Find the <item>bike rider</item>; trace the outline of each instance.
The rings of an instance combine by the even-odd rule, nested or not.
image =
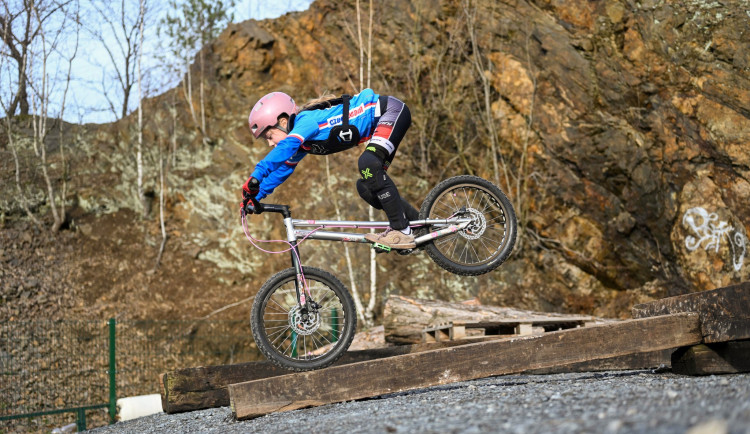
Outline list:
[[[395,249],[410,249],[415,247],[414,237],[407,221],[418,219],[418,212],[400,196],[396,186],[386,172],[393,160],[400,142],[411,123],[411,116],[408,107],[395,97],[377,95],[370,89],[365,89],[358,94],[351,97],[344,95],[340,98],[329,96],[310,101],[299,109],[291,97],[283,92],[272,92],[262,97],[251,110],[248,120],[251,132],[256,139],[263,138],[274,148],[257,164],[250,177],[243,186],[243,209],[254,214],[263,211],[259,201],[269,195],[290,176],[300,161],[308,154],[325,155],[350,149],[360,144],[367,144],[358,161],[359,178],[356,185],[359,196],[374,208],[384,210],[388,218],[390,227],[384,233],[364,235],[367,240]]]

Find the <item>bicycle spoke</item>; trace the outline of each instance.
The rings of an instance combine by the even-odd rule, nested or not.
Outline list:
[[[275,304],[280,308],[282,309],[282,311],[287,313],[287,315],[289,311],[290,310],[286,309],[277,302],[276,301],[276,300],[272,298],[271,301]]]
[[[499,204],[489,198],[483,196],[483,199],[486,203],[485,207],[481,210],[479,211],[486,214],[488,209],[494,209],[492,210],[499,209]]]
[[[461,206],[456,203],[456,193],[452,192],[449,192],[451,198],[454,205],[454,209],[459,209],[460,207]]]
[[[466,200],[466,203],[469,208],[473,208],[473,205],[472,200],[469,199],[469,196],[467,192],[465,186],[463,189],[462,187],[462,191]]]
[[[486,249],[489,254],[488,253],[488,257],[491,257],[492,255],[497,249],[493,249],[489,247],[485,241],[491,241],[489,240],[485,240],[484,238],[480,238],[478,241],[480,242],[482,246]]]
[[[453,233],[454,234],[449,234],[437,239],[434,243],[437,245],[443,245],[451,242],[460,236],[460,235]]]
[[[331,344],[333,343],[327,340],[329,339],[326,339],[325,335],[319,333],[319,336],[329,342],[328,343],[328,344],[323,343],[322,341],[317,341],[319,342],[319,346],[315,348],[321,348],[329,344]],[[315,340],[314,336],[310,336],[314,339],[312,340]]]
[[[324,357],[340,347],[338,339],[342,337],[342,333],[348,333],[344,302],[334,288],[324,281],[319,281],[313,276],[307,276],[307,291],[308,299],[320,305],[316,312],[307,312],[310,316],[306,319],[302,319],[303,306],[298,305],[295,286],[296,275],[288,278],[267,295],[260,323],[268,346],[277,354],[285,359],[311,361]],[[297,324],[291,323],[292,318]]]
[[[484,237],[483,238],[487,240],[496,240],[499,250],[500,246],[504,245],[506,240],[506,231],[500,231],[496,229],[492,228],[489,228],[487,232],[492,232],[498,235],[492,237],[492,234],[488,234],[488,236]]]
[[[270,338],[274,336],[280,336],[284,334],[284,332],[290,328],[289,326],[284,326],[280,327],[276,327],[276,329],[281,329],[268,333],[267,334],[269,338]],[[267,331],[271,329],[267,328],[266,328]]]
[[[476,261],[473,262],[479,262],[481,261],[478,253],[475,248],[473,243],[467,241],[467,258],[469,253],[469,252],[473,253],[476,260]],[[468,259],[467,262],[468,264]]]
[[[441,219],[446,218],[451,215],[455,212],[454,208],[451,208],[449,205],[441,203],[436,204],[445,210],[445,214],[444,214],[438,210],[433,208],[432,212],[435,213],[430,216],[430,218],[437,219]]]
[[[501,250],[506,243],[507,229],[507,219],[502,206],[490,193],[482,189],[471,186],[461,185],[445,192],[435,201],[427,218],[436,219],[443,218],[443,212],[452,215],[462,208],[466,209],[474,215],[478,213],[483,216],[481,234],[475,236],[467,236],[466,232],[461,232],[444,236],[434,241],[434,246],[448,258],[458,263],[469,265],[477,265],[491,261]]]
[[[292,338],[287,348],[281,351],[281,354],[286,355],[287,350],[289,350],[290,358],[293,351],[293,347],[296,347],[296,336],[293,338]]]
[[[460,236],[453,234],[455,235],[450,235],[436,242],[435,245],[442,251],[444,246],[445,247],[445,251],[447,251],[451,250],[452,246],[456,243],[459,237]]]
[[[287,330],[282,330],[277,337],[272,340],[271,340],[269,336],[269,340],[274,347],[277,348],[286,340],[284,331],[285,332]],[[277,345],[277,343],[278,342],[281,344]],[[283,338],[281,339],[278,338]]]

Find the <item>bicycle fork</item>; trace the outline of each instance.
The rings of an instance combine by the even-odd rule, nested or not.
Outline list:
[[[292,265],[295,269],[296,273],[295,286],[297,300],[304,313],[308,311],[310,307],[314,306],[315,302],[311,300],[311,295],[306,281],[304,277],[303,267],[301,263],[299,250],[293,223],[291,216],[285,216],[284,223],[287,233],[287,240],[290,244],[292,248],[290,251]],[[307,304],[311,301],[311,305]]]

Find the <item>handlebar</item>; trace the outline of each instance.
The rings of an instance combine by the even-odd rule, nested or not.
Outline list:
[[[267,204],[261,203],[260,213],[267,212],[281,213],[284,218],[291,218],[291,213],[290,209],[288,205],[272,204]]]

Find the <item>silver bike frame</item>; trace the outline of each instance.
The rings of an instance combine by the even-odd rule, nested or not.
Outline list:
[[[308,239],[362,243],[371,243],[365,239],[365,234],[348,232],[337,232],[321,230],[327,228],[337,228],[358,229],[369,228],[384,229],[390,226],[388,221],[348,221],[326,220],[308,220],[285,218],[284,220],[287,233],[287,240],[292,241]],[[443,228],[415,238],[415,242],[417,246],[448,234],[457,232],[467,227],[471,222],[471,218],[452,218],[448,219],[432,219],[409,221],[410,226],[432,225]],[[298,229],[313,226],[314,230]]]
[[[298,248],[298,240],[307,239],[361,243],[370,243],[363,233],[326,231],[320,229],[331,228],[362,229],[369,228],[389,228],[389,221],[349,221],[327,220],[305,220],[292,218],[289,206],[274,204],[264,204],[262,212],[282,213],[287,234],[287,240],[291,246],[290,252],[292,265],[296,270],[295,288],[298,301],[301,305],[305,305],[306,297],[300,289],[304,287],[302,277],[303,271]],[[472,222],[472,218],[450,218],[446,219],[430,219],[410,221],[409,226],[433,225],[437,230],[415,238],[415,245],[419,246],[427,242],[464,229]],[[304,227],[316,229],[311,230],[299,229]]]

